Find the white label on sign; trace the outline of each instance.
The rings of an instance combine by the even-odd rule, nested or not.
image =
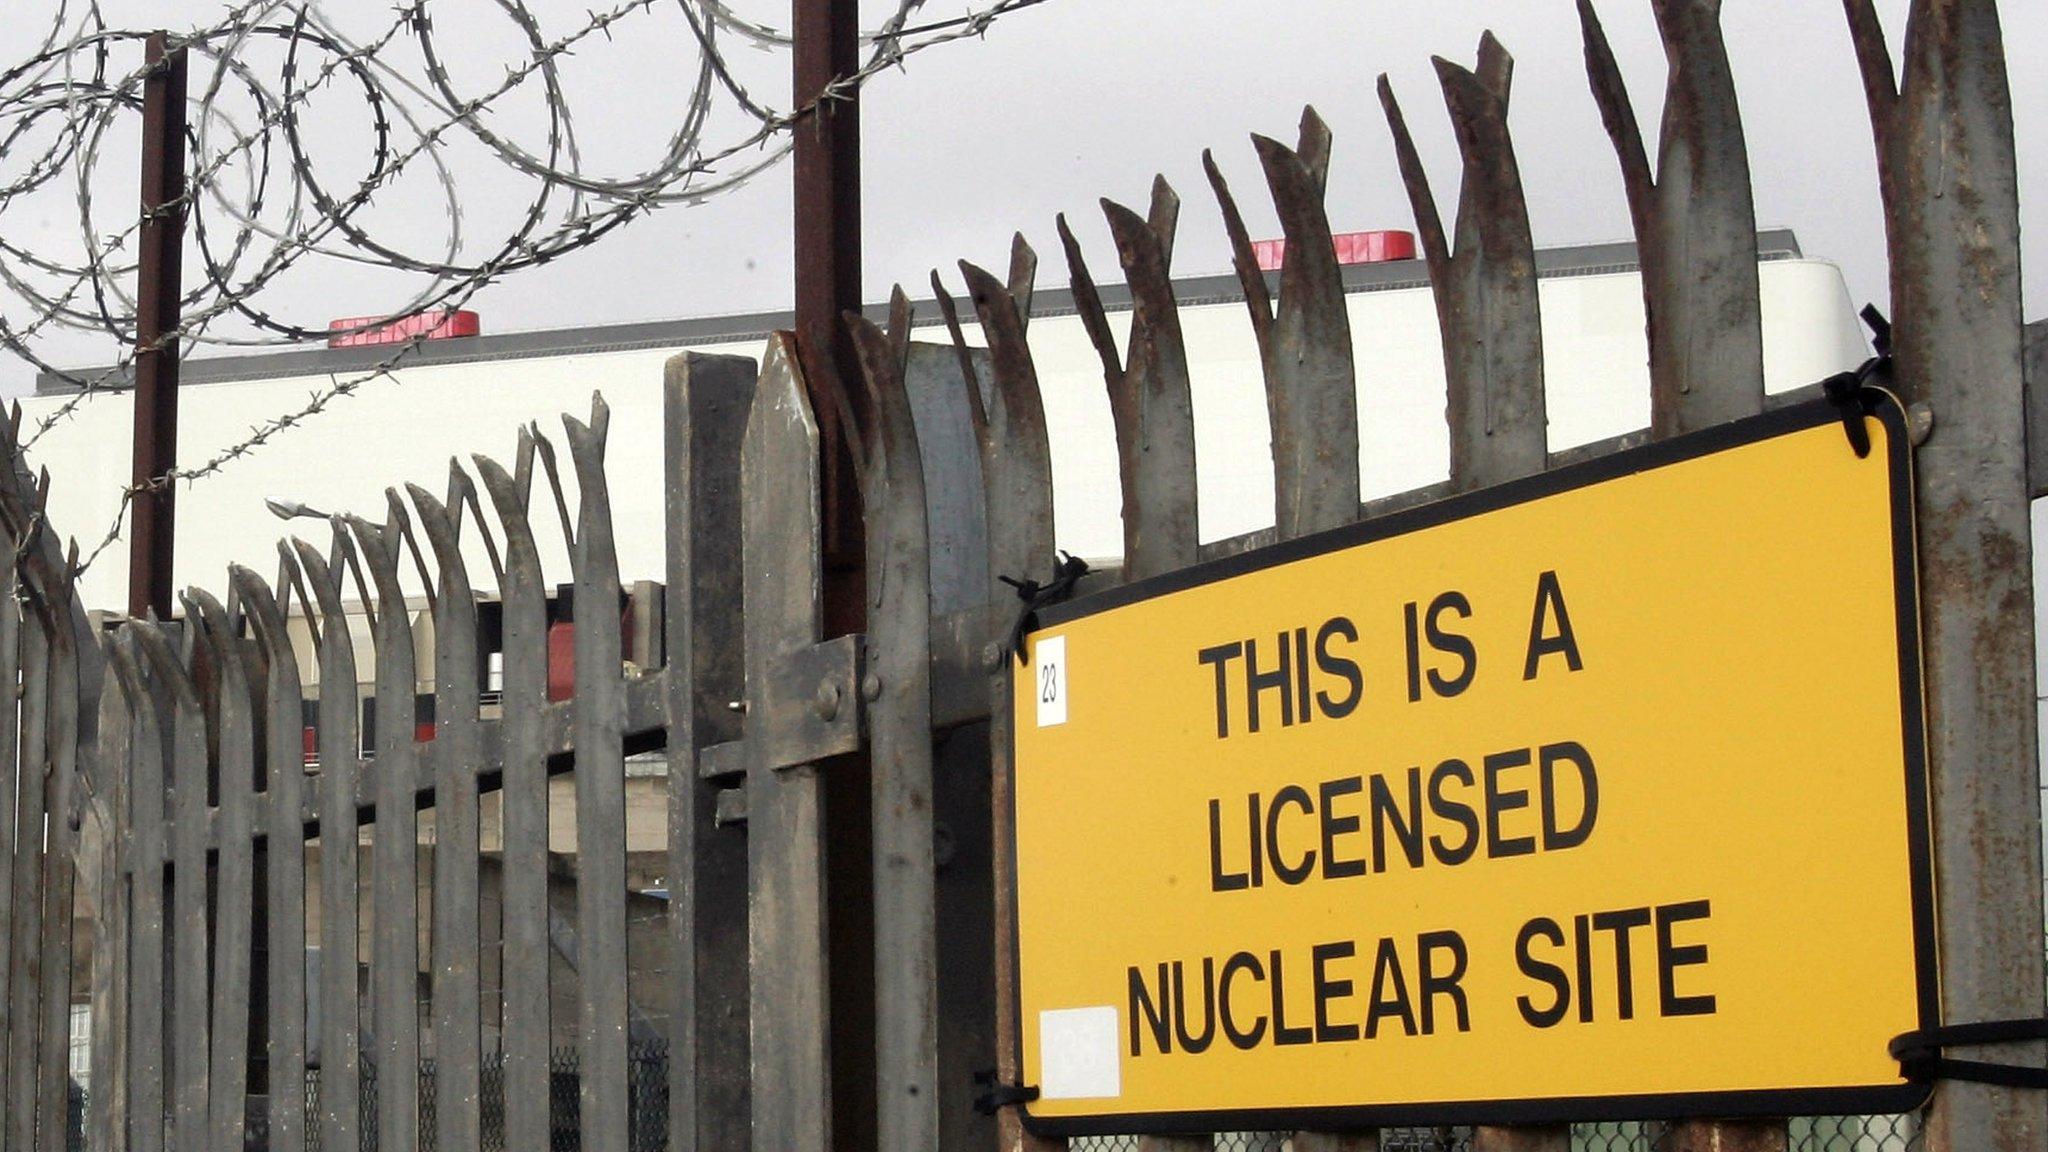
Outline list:
[[[1037,726],[1042,727],[1064,724],[1068,717],[1068,691],[1066,657],[1066,636],[1043,637],[1035,644],[1035,674],[1037,709]]]
[[[1121,1096],[1119,1034],[1119,1012],[1115,1006],[1040,1011],[1039,1015],[1042,1099],[1114,1098]]]

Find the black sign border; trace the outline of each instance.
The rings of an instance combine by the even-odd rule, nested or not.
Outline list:
[[[1511,1124],[1905,1113],[1921,1106],[1931,1094],[1931,1083],[1907,1082],[1863,1086],[1528,1098],[1448,1102],[1114,1113],[1078,1117],[1034,1115],[1027,1103],[1019,1108],[1025,1129],[1042,1136],[1169,1134],[1239,1130],[1346,1130],[1424,1124]],[[1819,398],[1408,509],[1119,586],[1041,610],[1038,632],[1129,604],[1409,533],[1778,437],[1842,422],[1844,409],[1832,401]],[[1938,1027],[1941,1019],[1928,789],[1912,447],[1904,407],[1889,391],[1865,389],[1878,400],[1869,416],[1883,425],[1891,494],[1893,560],[1914,945],[1919,1028]],[[1023,1070],[1021,924],[1012,922],[1006,943],[1019,984],[1013,1028],[1016,1067]]]

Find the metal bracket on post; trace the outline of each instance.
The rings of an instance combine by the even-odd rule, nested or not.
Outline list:
[[[750,741],[764,741],[767,766],[781,770],[859,751],[865,710],[862,684],[864,634],[837,637],[780,655],[766,685],[768,707],[747,710],[745,737],[709,746],[699,754],[698,773],[704,779],[738,778],[748,765]]]

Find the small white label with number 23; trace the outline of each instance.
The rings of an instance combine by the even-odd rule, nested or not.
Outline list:
[[[1035,691],[1038,727],[1064,724],[1068,716],[1068,691],[1066,659],[1066,637],[1052,636],[1039,639],[1035,645]]]

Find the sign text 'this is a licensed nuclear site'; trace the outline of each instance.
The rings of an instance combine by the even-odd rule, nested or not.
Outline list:
[[[1834,407],[1818,402],[1100,594],[1046,612],[1014,685],[1019,1020],[1030,1124],[1063,1133],[1353,1124],[1892,1111],[1914,1106],[1925,1090],[1902,1080],[1886,1041],[1935,1021],[1909,458],[1895,403],[1864,420],[1873,450],[1858,456]]]

